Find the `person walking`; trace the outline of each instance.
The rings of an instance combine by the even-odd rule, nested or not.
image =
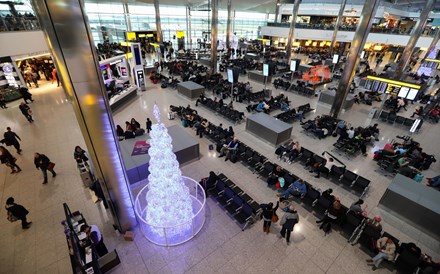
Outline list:
[[[85,224],[81,226],[81,232],[86,233],[88,239],[91,241],[95,248],[97,252],[99,257],[101,257],[108,253],[108,251],[103,241],[103,237],[102,234],[99,229],[96,225],[87,225]]]
[[[7,127],[7,131],[4,134],[4,138],[2,141],[4,140],[4,143],[8,146],[12,145],[13,146],[14,146],[18,154],[20,154],[22,150],[21,151],[19,140],[21,141],[21,139],[16,133],[12,131],[10,127]]]
[[[148,133],[152,130],[151,126],[152,128],[152,121],[148,118],[147,117],[146,125],[147,133]]]
[[[59,77],[58,77],[56,68],[53,68],[52,73],[52,83],[53,85],[54,81],[57,81],[57,87],[61,86],[60,85],[60,82]]]
[[[277,215],[276,214],[276,210],[277,210],[279,206],[279,202],[278,201],[274,209],[273,204],[274,203],[270,203],[266,205],[262,205],[263,207],[262,217],[264,222],[263,225],[263,231],[267,233],[268,235],[270,232],[270,228],[272,221],[275,221]]]
[[[22,113],[30,123],[34,122],[32,115],[32,111],[31,111],[30,107],[23,102],[21,102],[19,106],[19,108]]]
[[[44,178],[43,184],[47,184],[48,180],[47,179],[47,170],[48,170],[52,173],[53,177],[56,177],[57,173],[55,172],[53,168],[56,165],[50,161],[50,160],[46,155],[38,153],[35,153],[34,156],[34,163],[36,167],[36,168],[41,170]]]
[[[286,242],[290,244],[290,236],[295,224],[299,222],[299,216],[297,212],[293,206],[290,206],[288,211],[283,215],[281,219],[280,224],[282,227],[280,234],[283,238],[286,238]]]
[[[22,229],[29,229],[32,223],[27,221],[27,216],[29,212],[26,208],[21,205],[15,203],[15,201],[13,197],[9,197],[6,202],[5,209],[7,210],[8,214],[8,218],[12,223],[14,220],[14,218],[20,220],[21,220],[22,225]]]
[[[32,95],[29,91],[28,88],[24,87],[19,87],[18,92],[19,90],[19,92],[22,96],[24,100],[25,103],[28,104],[27,100],[30,100],[31,102],[35,101],[32,99]]]
[[[1,146],[0,147],[0,154],[1,152],[0,159],[1,163],[6,165],[12,169],[11,174],[16,173],[18,173],[22,171],[20,167],[16,164],[16,158],[12,156],[12,155],[5,147]]]
[[[39,89],[38,78],[38,74],[36,72],[32,72],[31,74],[31,78],[33,82],[37,89],[38,87]]]

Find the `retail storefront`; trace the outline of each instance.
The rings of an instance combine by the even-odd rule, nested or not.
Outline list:
[[[9,102],[21,98],[21,96],[18,90],[19,86],[24,86],[24,81],[20,74],[15,62],[13,61],[11,57],[0,57],[0,90],[3,94],[6,102]]]

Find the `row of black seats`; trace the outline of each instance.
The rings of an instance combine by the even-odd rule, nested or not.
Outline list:
[[[243,230],[251,224],[256,221],[258,215],[261,211],[260,205],[255,201],[239,187],[223,174],[220,174],[214,187],[211,187],[208,191],[231,215],[241,226]],[[362,249],[372,254],[376,251],[372,248],[372,242],[383,236],[391,238],[395,243],[397,248],[399,241],[387,232],[381,233],[366,225],[366,218],[362,215],[353,213],[346,206],[341,205],[342,215],[333,223],[338,226],[341,232],[349,241],[353,239],[355,243],[359,243]],[[264,156],[241,142],[236,153],[241,163],[250,169],[253,173],[257,173],[259,178],[266,180],[272,173],[277,165],[271,162]],[[320,218],[332,205],[332,199],[326,195],[322,195],[320,190],[315,188],[309,183],[304,181],[307,188],[307,193],[303,196],[299,198],[295,198],[296,202]],[[361,197],[364,195],[368,188],[370,181],[350,171],[333,166],[328,177],[332,181],[340,183],[356,191],[362,192]],[[394,265],[400,273],[413,273],[421,261],[404,250],[395,260]],[[317,155],[306,149],[303,148],[297,160],[305,164],[312,156],[317,163],[324,163],[325,159]],[[285,186],[281,189],[287,189],[294,182],[300,178],[285,169],[284,174]],[[220,137],[214,133],[206,136],[215,141]],[[228,137],[224,136],[228,141]]]
[[[294,122],[296,119],[301,117],[301,119],[305,117],[305,115],[314,110],[315,109],[312,109],[309,103],[308,103],[298,107],[296,111],[293,107],[290,111],[284,112],[275,116],[278,119],[284,122],[289,123]]]
[[[245,100],[249,101],[248,102],[252,101],[257,102],[267,97],[268,97],[269,91],[270,90],[261,90],[263,91],[254,92],[250,92],[245,95]]]
[[[333,182],[341,185],[351,191],[353,191],[357,194],[362,198],[367,192],[369,188],[370,180],[367,179],[345,168],[334,165],[331,168],[330,173],[326,174],[328,179]],[[300,162],[304,164],[308,162],[312,157],[312,162],[321,164],[325,166],[326,159],[322,157],[303,147],[302,146],[300,155],[296,159]]]
[[[251,224],[255,222],[257,214],[261,211],[260,205],[252,198],[233,182],[223,174],[219,174],[214,186],[207,190],[211,197],[215,198],[218,203],[241,225],[242,231]]]
[[[379,116],[379,119],[384,122],[387,122],[391,124],[395,124],[402,125],[408,128],[411,128],[415,121],[415,119],[408,118],[398,115],[394,112],[390,112],[382,111]],[[422,119],[416,130],[419,130],[423,123]]]
[[[351,211],[345,206],[341,204],[341,217],[338,217],[334,222],[339,228],[342,234],[350,240],[355,240],[355,243],[359,243],[362,249],[373,256],[377,252],[373,247],[372,243],[381,237],[387,237],[393,240],[397,248],[400,241],[387,232],[382,233],[377,230],[373,230],[371,226],[366,225],[367,218]],[[319,217],[325,214],[332,206],[333,200],[329,197],[325,195],[321,195],[321,191],[315,188],[305,181],[307,192],[305,196],[299,198],[295,198],[296,202]],[[368,188],[370,181],[350,171],[333,166],[329,175],[329,179],[335,182],[339,182],[348,187],[355,190],[363,196]],[[253,170],[258,173],[259,177],[265,180],[270,176],[275,169],[276,165],[267,160],[257,152],[247,147],[241,149],[242,153],[241,157],[246,164],[254,166]],[[398,257],[394,262],[395,268],[401,273],[413,273],[417,268],[421,260],[413,256],[405,250]],[[308,150],[304,149],[297,159],[305,164],[312,156],[316,162],[325,163],[325,159],[315,154]],[[292,183],[300,178],[284,169],[285,189]]]
[[[241,143],[238,151],[240,162],[251,170],[252,172],[257,174],[259,178],[265,181],[270,177],[278,165],[269,161],[267,158],[243,143]],[[325,196],[322,196],[320,190],[316,189],[310,184],[304,180],[307,190],[306,195],[300,198],[297,202],[317,215],[322,215],[329,209],[332,204],[331,200]],[[291,184],[300,178],[286,169],[282,169],[284,182],[284,186],[280,190],[287,190]],[[275,189],[275,185],[268,185],[268,187]],[[344,205],[345,211],[348,209]]]
[[[303,95],[309,97],[314,96],[315,94],[315,90],[310,87],[298,85],[292,84],[289,89],[290,91],[294,91],[301,95]]]
[[[244,119],[244,113],[230,108],[226,106],[222,105],[221,105],[217,102],[209,98],[205,98],[205,100],[202,100],[201,103],[204,106],[222,115],[222,116],[236,124],[240,122]]]

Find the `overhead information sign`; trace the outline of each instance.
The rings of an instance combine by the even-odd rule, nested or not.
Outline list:
[[[367,80],[365,84],[365,88],[372,91],[380,93],[386,93],[410,100],[414,100],[422,86],[416,84],[384,78],[375,76],[367,76]]]

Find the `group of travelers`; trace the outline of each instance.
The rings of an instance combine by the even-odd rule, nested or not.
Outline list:
[[[131,139],[144,134],[146,130],[142,128],[140,123],[134,118],[131,118],[130,122],[128,121],[125,122],[125,130],[119,125],[116,126],[116,134],[118,137],[120,141],[121,141],[125,139]],[[148,118],[147,118],[145,123],[147,132],[148,134],[152,129],[152,121]]]

